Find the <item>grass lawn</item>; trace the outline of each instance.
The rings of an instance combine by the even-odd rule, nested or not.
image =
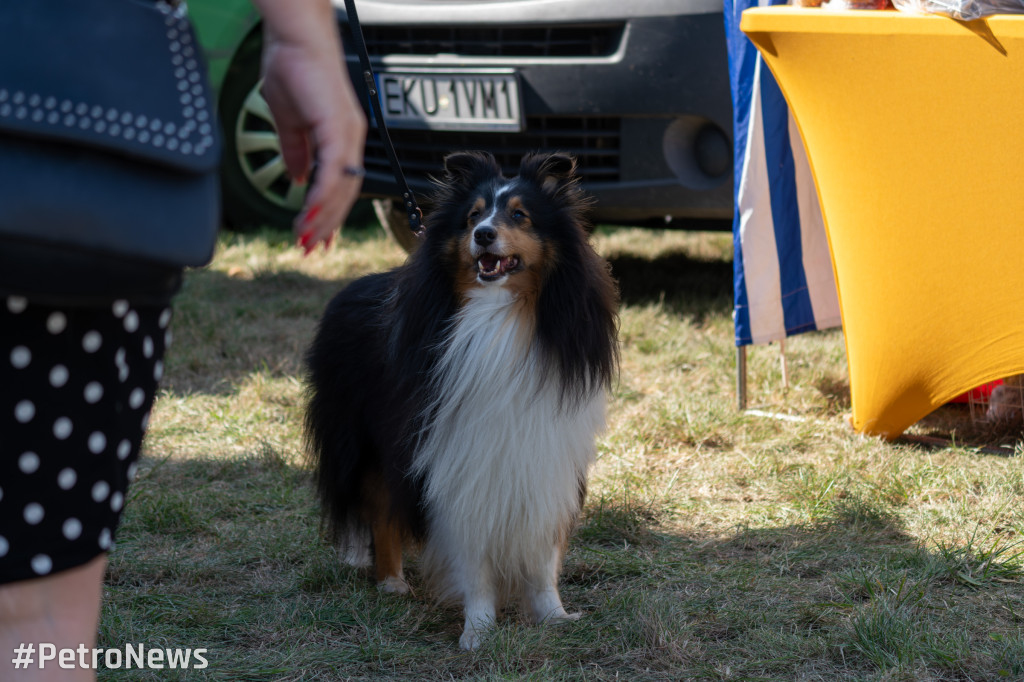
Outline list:
[[[527,626],[512,607],[478,653],[460,652],[457,643],[462,621],[457,609],[435,606],[428,594],[401,597],[379,593],[367,573],[341,566],[322,537],[300,440],[302,355],[327,299],[354,277],[400,264],[404,255],[375,229],[347,232],[331,251],[304,258],[283,233],[224,237],[211,267],[190,273],[177,303],[166,373],[109,570],[99,646],[205,647],[209,667],[201,671],[100,670],[100,679],[337,680],[1024,680],[1024,545],[1024,463],[1020,429],[997,433],[972,425],[965,408],[945,408],[912,429],[913,435],[951,437],[949,445],[859,437],[845,425],[849,394],[842,335],[836,331],[794,337],[788,342],[789,388],[783,389],[776,346],[750,351],[751,405],[783,419],[737,412],[732,324],[730,235],[629,229],[600,230],[596,240],[620,281],[622,365],[583,514],[565,560],[561,593],[568,609],[584,612],[582,621],[555,627]],[[413,555],[407,572],[414,589],[421,585]]]

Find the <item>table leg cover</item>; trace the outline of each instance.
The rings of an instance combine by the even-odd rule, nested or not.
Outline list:
[[[741,26],[757,46],[779,82],[804,138],[821,200],[837,282],[849,365],[854,429],[891,438],[950,399],[981,383],[1024,371],[1024,53],[1024,16],[999,16],[968,23],[888,11],[833,11],[779,7],[746,11]]]

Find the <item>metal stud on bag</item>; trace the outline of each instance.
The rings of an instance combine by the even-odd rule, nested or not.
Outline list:
[[[0,5],[0,63],[11,67],[0,69],[0,253],[15,265],[38,257],[44,261],[56,252],[68,265],[100,258],[108,271],[135,274],[127,264],[140,262],[170,268],[205,264],[213,251],[219,219],[219,136],[202,54],[188,19],[186,3],[176,0],[46,0],[3,0]],[[51,286],[48,269],[39,267],[40,276],[20,277],[17,285],[43,294]],[[60,201],[54,201],[54,187],[59,188]],[[0,286],[8,274],[0,271]]]

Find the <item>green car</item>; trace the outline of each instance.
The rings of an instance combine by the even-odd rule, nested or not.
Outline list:
[[[190,15],[207,58],[210,81],[216,94],[224,136],[222,175],[225,220],[231,226],[241,228],[262,224],[287,226],[302,205],[304,189],[290,180],[280,154],[280,147],[266,103],[258,91],[261,43],[260,16],[248,0],[193,0],[188,4]]]

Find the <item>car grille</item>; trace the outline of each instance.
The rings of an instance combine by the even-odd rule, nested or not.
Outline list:
[[[463,56],[514,57],[602,57],[611,55],[618,49],[624,29],[622,24],[583,25],[509,28],[505,27],[434,27],[362,26],[368,53],[372,56],[397,55],[424,55],[451,54]],[[353,45],[347,25],[343,28],[347,45]]]
[[[620,120],[615,117],[527,117],[525,132],[515,133],[388,129],[404,172],[411,182],[442,174],[444,157],[453,151],[472,150],[490,151],[495,156],[507,177],[517,174],[522,155],[536,151],[558,151],[571,153],[577,158],[580,177],[586,183],[619,181],[620,163]],[[376,135],[372,133],[367,138],[365,165],[367,170],[390,175],[391,169],[382,144]]]

